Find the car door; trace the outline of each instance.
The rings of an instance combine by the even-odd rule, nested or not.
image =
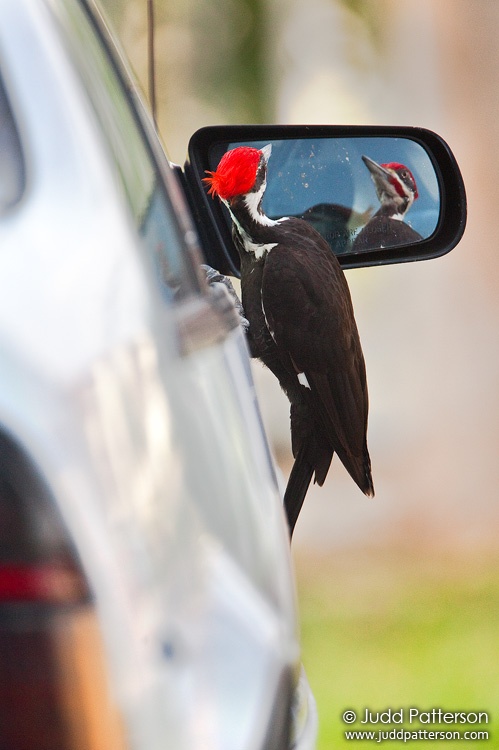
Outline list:
[[[2,280],[1,328],[6,354],[0,413],[2,428],[47,486],[89,582],[108,654],[110,684],[122,714],[130,747],[171,747],[245,749],[288,746],[299,655],[292,574],[287,533],[273,466],[257,409],[244,336],[225,294],[205,284],[194,230],[173,167],[168,163],[133,86],[105,40],[105,30],[84,2],[10,0],[2,5],[1,71],[24,156],[27,187],[17,209],[0,228],[4,253]]]

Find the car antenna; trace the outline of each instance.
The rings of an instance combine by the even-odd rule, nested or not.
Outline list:
[[[149,98],[153,121],[157,130],[157,115],[156,96],[155,73],[155,61],[154,38],[154,34],[155,30],[154,25],[154,0],[147,0],[147,8],[148,26],[147,30],[148,38],[148,78]]]

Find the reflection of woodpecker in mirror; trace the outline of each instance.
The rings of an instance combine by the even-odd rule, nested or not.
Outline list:
[[[413,203],[418,197],[418,191],[414,177],[409,169],[402,164],[394,162],[383,164],[379,164],[366,156],[361,156],[371,174],[381,206],[371,219],[356,237],[352,247],[353,251],[363,251],[408,244],[420,241],[424,238],[403,220]]]
[[[228,208],[233,222],[233,237],[241,258],[241,284],[244,313],[249,323],[247,334],[252,355],[261,359],[278,379],[291,404],[291,425],[292,447],[295,460],[285,493],[284,502],[291,534],[313,474],[318,485],[323,484],[335,451],[361,490],[368,495],[374,495],[366,437],[368,410],[368,398],[364,360],[347,283],[338,261],[325,240],[307,221],[292,217],[271,219],[263,213],[261,205],[266,186],[267,166],[270,150],[268,146],[261,150],[248,147],[239,147],[227,152],[222,158],[216,171],[205,178],[210,194],[218,196]]]

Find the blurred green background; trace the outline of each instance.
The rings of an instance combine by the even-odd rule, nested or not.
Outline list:
[[[336,461],[324,487],[310,492],[293,540],[301,620],[304,663],[318,704],[320,719],[319,749],[366,744],[345,741],[341,714],[345,709],[382,711],[389,707],[489,712],[489,747],[499,747],[499,504],[497,499],[499,482],[499,353],[498,336],[499,244],[497,237],[499,154],[499,3],[492,0],[162,0],[155,0],[158,126],[171,160],[183,164],[190,135],[204,124],[248,122],[420,125],[438,131],[449,143],[460,164],[468,193],[469,217],[465,238],[450,255],[430,262],[348,272],[367,365],[371,403],[369,433],[376,499],[365,500]],[[147,0],[102,0],[107,16],[115,28],[147,96]],[[271,376],[255,364],[255,373],[268,432],[284,475],[290,470],[288,406]],[[482,742],[429,742],[428,746],[479,747]]]
[[[409,707],[431,712],[433,708],[451,711],[487,711],[489,724],[463,725],[404,723],[406,730],[486,730],[490,737],[486,747],[498,747],[499,723],[496,708],[499,704],[499,681],[497,677],[499,658],[498,625],[499,580],[496,573],[497,559],[461,559],[459,555],[441,557],[437,555],[425,556],[400,546],[371,553],[332,555],[329,559],[308,557],[298,568],[302,625],[303,659],[318,704],[320,719],[320,748],[353,747],[357,743],[343,739],[345,729],[388,729],[382,725],[361,726],[358,720],[351,728],[340,720],[345,709],[354,709],[360,719],[367,707],[374,712],[404,709],[404,717],[408,717]],[[430,746],[460,747],[479,747],[482,742],[436,741],[424,743]],[[403,741],[391,741],[389,747],[406,747]]]

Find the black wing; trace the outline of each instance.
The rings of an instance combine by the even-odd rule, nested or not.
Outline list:
[[[283,233],[282,241],[270,251],[266,259],[262,283],[262,305],[268,326],[278,348],[288,355],[306,390],[311,410],[332,450],[337,453],[354,480],[367,495],[374,495],[366,439],[368,408],[368,399],[365,366],[347,282],[337,260],[325,242],[306,222],[290,219],[282,225]]]

